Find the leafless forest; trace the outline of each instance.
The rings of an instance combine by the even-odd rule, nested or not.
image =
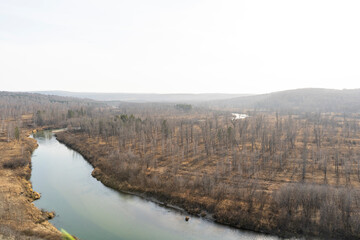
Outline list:
[[[329,100],[302,107],[301,103],[283,106],[274,103],[271,107],[252,102],[248,105],[233,104],[234,100],[200,103],[144,103],[100,102],[82,99],[31,94],[0,93],[0,141],[8,141],[19,138],[19,132],[25,129],[56,128],[65,128],[69,130],[57,135],[58,139],[81,153],[95,168],[93,175],[108,185],[119,190],[130,191],[157,198],[166,203],[180,206],[192,214],[213,219],[218,222],[240,228],[278,234],[283,236],[304,235],[356,239],[360,238],[360,115],[357,108],[338,105],[318,106],[333,101],[331,93]],[[23,165],[17,158],[2,164],[1,168],[17,168]],[[248,114],[245,119],[233,119],[232,112]]]

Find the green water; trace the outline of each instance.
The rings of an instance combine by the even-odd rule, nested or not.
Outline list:
[[[115,239],[138,240],[142,239],[157,240],[186,240],[196,239],[217,240],[221,239],[268,240],[278,238],[239,230],[216,224],[200,218],[192,217],[189,222],[184,221],[184,215],[176,211],[165,208],[135,196],[120,193],[108,188],[91,176],[92,166],[86,162],[81,155],[58,142],[49,131],[44,134],[36,136],[39,146],[35,151],[32,158],[32,181],[34,190],[41,193],[41,199],[34,202],[37,207],[56,212],[56,217],[50,221],[59,229],[63,228],[83,240],[104,240]]]

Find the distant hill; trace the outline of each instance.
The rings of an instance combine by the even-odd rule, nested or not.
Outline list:
[[[269,111],[280,111],[297,112],[301,111],[312,112],[356,112],[360,111],[360,89],[342,90],[325,89],[315,88],[310,88],[306,89],[300,89],[283,91],[265,94],[241,97],[230,99],[209,102],[207,105],[211,107],[233,109],[253,109]]]
[[[20,119],[22,115],[35,113],[41,111],[44,121],[45,119],[50,120],[46,123],[52,124],[56,121],[59,122],[66,119],[61,114],[66,114],[69,109],[81,109],[86,110],[93,109],[99,107],[106,106],[106,104],[92,100],[87,99],[83,99],[68,97],[54,96],[31,93],[17,92],[12,92],[0,91],[0,119],[3,120],[13,118]]]
[[[106,101],[111,105],[117,105],[121,104],[125,106],[127,105],[123,102],[134,103],[190,103],[199,106],[205,106],[212,109],[230,110],[243,111],[255,109],[261,111],[276,111],[288,113],[291,112],[336,112],[340,113],[349,112],[360,112],[360,89],[340,90],[316,88],[301,89],[289,90],[257,95],[241,94],[218,94],[214,93],[202,94],[147,94],[125,93],[94,93],[78,92],[56,91],[45,91],[35,92],[40,94],[51,95],[55,100],[57,96],[97,100],[98,101]]]
[[[104,105],[103,103],[100,103],[90,99],[81,99],[74,97],[70,97],[55,95],[51,95],[41,94],[33,92],[14,92],[0,91],[0,100],[12,102],[17,101],[23,101],[23,104],[28,105],[34,104],[53,103],[61,103],[59,104],[68,103],[87,103],[97,105],[101,104]]]
[[[216,93],[194,94],[158,94],[124,93],[101,93],[79,92],[57,91],[36,91],[35,93],[60,96],[67,97],[71,97],[84,98],[91,99],[99,101],[115,101],[138,102],[138,103],[145,102],[170,102],[174,103],[179,102],[197,102],[228,99],[245,96],[249,96],[249,94],[226,94]]]

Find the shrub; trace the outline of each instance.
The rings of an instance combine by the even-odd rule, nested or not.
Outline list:
[[[11,169],[15,169],[17,168],[26,166],[28,163],[29,162],[25,159],[21,158],[14,158],[16,159],[12,159],[4,163],[3,162],[3,167],[6,168]]]

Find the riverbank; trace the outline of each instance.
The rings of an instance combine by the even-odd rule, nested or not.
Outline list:
[[[209,175],[202,173],[206,170],[213,172],[219,169],[217,165],[213,165],[209,159],[194,159],[190,161],[183,161],[179,167],[174,169],[174,165],[171,159],[161,154],[157,154],[143,157],[136,151],[140,144],[133,143],[133,147],[125,146],[125,152],[120,152],[115,139],[90,138],[86,133],[77,131],[69,131],[56,134],[58,141],[81,154],[94,168],[92,175],[105,185],[121,192],[131,193],[166,206],[175,206],[193,215],[211,219],[218,223],[236,228],[285,237],[336,239],[358,239],[357,226],[358,213],[354,211],[351,217],[345,214],[344,207],[348,205],[348,209],[358,209],[353,205],[358,196],[358,189],[308,183],[288,182],[281,178],[275,181],[267,178],[226,178],[216,179],[214,174]],[[308,218],[309,210],[319,212],[316,218]],[[328,218],[332,214],[340,218]],[[304,206],[308,206],[309,209],[304,210]]]
[[[37,147],[37,141],[29,137],[31,130],[22,130],[19,135],[19,140],[13,139],[9,141],[0,138],[0,153],[1,151],[0,165],[0,239],[62,239],[60,232],[47,220],[53,217],[53,213],[48,213],[37,208],[32,202],[40,198],[40,194],[34,191],[29,180],[31,175],[31,156],[33,152]]]
[[[148,182],[143,181],[143,185],[131,183],[131,181],[121,180],[105,166],[109,153],[112,149],[106,148],[104,144],[96,143],[96,140],[92,140],[83,135],[69,132],[56,133],[57,140],[65,145],[81,154],[94,168],[92,175],[106,186],[118,191],[138,196],[157,203],[161,205],[183,211],[191,215],[208,219],[217,223],[241,229],[284,237],[289,237],[300,236],[295,232],[285,231],[276,227],[266,220],[271,218],[269,208],[262,207],[255,204],[251,211],[246,207],[245,203],[229,198],[224,200],[220,200],[194,192],[190,189],[177,189],[171,186],[162,185],[162,181],[154,179],[152,173],[146,173],[144,177],[149,178]]]
[[[248,240],[259,238],[266,240],[275,240],[279,238],[252,232],[242,231],[219,225],[197,217],[190,217],[189,221],[185,221],[186,213],[175,211],[139,197],[124,194],[107,187],[91,175],[94,168],[77,152],[61,143],[48,132],[34,136],[40,146],[34,152],[32,160],[32,174],[31,179],[34,188],[42,193],[42,197],[34,204],[40,208],[55,210],[58,216],[50,222],[58,228],[63,228],[82,239],[91,240],[103,240],[126,239],[142,240],[149,239],[166,240],[170,239],[175,240],[216,240],[220,239],[235,240],[241,239]]]

